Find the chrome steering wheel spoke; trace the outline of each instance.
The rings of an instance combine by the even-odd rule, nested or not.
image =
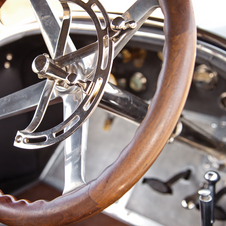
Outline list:
[[[41,32],[44,40],[48,49],[49,53],[53,59],[54,58],[55,48],[56,50],[59,35],[60,33],[61,28],[61,24],[60,20],[54,12],[49,1],[50,0],[40,0],[38,1],[34,0],[30,0],[30,2],[36,16],[37,21],[38,21]],[[67,47],[65,53],[69,53],[76,50],[75,46],[70,38],[68,38]]]
[[[85,159],[87,147],[88,127],[88,120],[86,123],[65,140],[64,151],[65,177],[65,181],[63,193],[64,194],[76,189],[85,183]],[[81,101],[82,95],[75,94],[73,95],[67,95],[63,96],[64,119],[67,119],[76,109],[77,103]],[[81,99],[77,98],[80,96]]]
[[[31,1],[32,5],[36,12],[37,18],[41,26],[41,30],[46,43],[50,53],[54,59],[63,56],[65,52],[67,53],[72,51],[76,49],[69,37],[70,24],[71,20],[70,9],[67,3],[63,2],[61,3],[64,10],[64,16],[61,28],[59,32],[58,30],[59,20],[54,15],[50,7],[44,9],[48,11],[46,15],[52,15],[52,18],[48,18],[53,22],[50,24],[54,24],[49,32],[49,29],[45,29],[45,26],[48,26],[46,22],[47,21],[43,21],[42,17],[37,9],[38,9],[43,2]],[[85,125],[75,132],[71,137],[67,138],[64,144],[65,162],[65,184],[64,193],[68,192],[75,189],[80,186],[84,183],[84,161],[86,149],[87,133],[87,129]],[[71,115],[75,109],[81,101],[81,92],[77,92],[74,94],[63,95],[64,119]],[[53,86],[49,88],[49,97],[51,94],[55,88],[56,84],[56,80],[51,80],[47,79],[44,91],[47,86]],[[58,31],[59,36],[57,42],[55,42],[57,34],[53,35],[51,31]],[[42,96],[40,102],[41,105]],[[70,42],[70,45],[67,43]],[[46,101],[46,105],[48,104]]]
[[[33,132],[37,129],[41,122],[43,118],[48,106],[54,89],[56,84],[56,81],[51,80],[47,79],[46,83],[41,95],[40,100],[37,107],[33,117],[32,120],[28,126],[24,131],[29,132],[27,133],[31,133]]]
[[[64,16],[63,14],[63,19],[60,31],[59,36],[57,40],[57,43],[54,54],[54,59],[64,55],[67,45],[67,41],[69,37],[70,26],[71,20],[71,12],[69,6],[66,2],[61,2],[61,4],[63,8]]]

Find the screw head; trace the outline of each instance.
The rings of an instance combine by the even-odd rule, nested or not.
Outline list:
[[[210,170],[212,171],[207,171],[209,172],[205,173],[204,177],[208,182],[215,183],[220,180],[220,177],[218,173],[214,171]]]
[[[20,135],[16,136],[15,140],[17,143],[21,143],[23,138],[21,137],[23,136]]]
[[[125,20],[121,17],[116,17],[116,18],[112,20],[111,25],[110,25],[112,30],[116,32],[121,30],[125,28],[126,24],[125,26]]]

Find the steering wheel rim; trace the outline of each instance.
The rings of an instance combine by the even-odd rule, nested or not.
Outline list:
[[[39,200],[32,203],[26,200],[21,200],[17,201],[13,196],[1,194],[0,199],[0,221],[8,225],[66,225],[71,223],[80,221],[98,213],[117,200],[137,182],[150,167],[158,156],[168,140],[180,116],[188,94],[192,78],[195,59],[196,32],[195,23],[192,6],[189,0],[182,1],[178,0],[173,1],[159,0],[160,5],[165,16],[165,21],[164,30],[166,38],[164,49],[164,59],[162,69],[160,73],[156,92],[151,102],[147,115],[138,129],[133,139],[123,150],[118,158],[114,163],[104,170],[102,174],[96,179],[88,183],[75,191],[59,197],[50,202]]]

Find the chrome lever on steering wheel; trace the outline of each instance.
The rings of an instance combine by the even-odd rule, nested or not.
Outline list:
[[[102,5],[96,0],[91,0],[86,3],[78,0],[71,0],[70,3],[75,3],[84,9],[91,17],[96,28],[98,41],[98,58],[96,68],[93,68],[94,74],[92,81],[85,79],[79,79],[75,73],[71,72],[67,72],[56,65],[53,60],[51,60],[45,55],[39,56],[34,60],[33,69],[41,77],[47,77],[47,83],[53,84],[48,91],[44,88],[39,104],[31,124],[24,131],[18,131],[15,140],[14,145],[22,148],[33,149],[45,147],[54,144],[67,138],[83,124],[97,106],[103,94],[105,85],[107,83],[111,68],[113,59],[113,51],[114,53],[113,42],[109,35],[110,27],[110,21],[106,12]],[[83,100],[75,111],[63,122],[51,129],[41,132],[33,133],[40,123],[43,117],[53,90],[60,96],[65,95],[65,93],[74,93],[76,90],[78,86],[83,91],[84,95]],[[63,56],[64,50],[66,46],[69,30],[70,22],[67,4],[68,1],[62,1],[63,8],[67,19],[63,21],[60,34],[58,40],[56,49],[54,59]],[[98,8],[102,14],[104,21],[104,25],[101,23],[94,10],[94,6]],[[56,83],[64,88],[55,88]]]
[[[47,69],[51,66],[47,57],[45,53],[44,56],[46,56],[46,60],[43,60],[43,58],[38,57],[34,60],[33,65],[33,71],[38,74],[38,77],[42,79],[42,78],[46,77],[47,79],[45,86],[41,95],[40,100],[33,117],[32,120],[28,126],[23,132],[31,133],[35,131],[37,129],[41,122],[47,109],[50,100],[54,89],[58,81],[57,77],[52,78],[47,76]],[[63,55],[66,48],[67,44],[68,35],[70,30],[70,26],[71,18],[70,9],[67,3],[63,2],[61,2],[61,4],[63,8],[64,13],[62,26],[58,37],[55,50],[53,56],[53,58],[57,58]],[[15,141],[20,144],[22,138],[19,134],[19,136],[16,136]],[[56,67],[49,68],[51,68],[51,70],[53,76],[55,71],[56,72]],[[29,141],[26,137],[24,141],[29,142]],[[55,70],[54,72],[53,68],[54,68]]]
[[[47,109],[50,100],[54,89],[59,79],[58,77],[54,76],[53,78],[54,74],[58,74],[59,76],[63,77],[62,74],[64,75],[66,72],[59,71],[55,65],[51,64],[49,58],[47,54],[43,54],[43,56],[38,56],[34,61],[32,67],[34,72],[37,73],[39,78],[41,79],[46,77],[47,79],[45,86],[41,95],[39,103],[37,107],[34,115],[31,122],[28,126],[23,132],[26,132],[31,133],[35,131],[37,129],[41,122]],[[70,30],[70,24],[71,18],[70,9],[67,3],[61,2],[61,4],[63,8],[64,13],[62,26],[58,37],[55,50],[53,56],[53,58],[59,57],[63,55],[66,48],[67,44],[68,35]],[[21,136],[17,136],[15,140],[18,143],[20,143],[22,138]],[[50,71],[52,76],[48,76],[48,74],[47,70]],[[29,140],[26,141],[29,142]]]

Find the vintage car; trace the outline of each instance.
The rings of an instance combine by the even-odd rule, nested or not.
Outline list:
[[[136,225],[140,226],[183,225],[221,226],[226,225],[226,140],[226,50],[226,29],[221,27],[222,21],[218,20],[215,26],[216,18],[211,14],[208,21],[203,16],[209,1],[170,0],[132,0],[128,1],[68,0],[0,0],[0,147],[0,225],[105,225]],[[222,13],[220,4],[210,3],[211,7],[218,6],[216,13]],[[198,2],[203,4],[197,8]],[[204,20],[199,23],[199,17]],[[196,27],[196,20],[200,27]]]

